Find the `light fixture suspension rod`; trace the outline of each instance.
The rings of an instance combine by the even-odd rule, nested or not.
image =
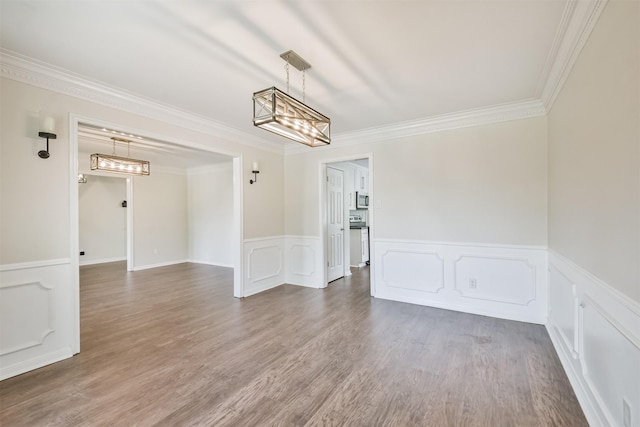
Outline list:
[[[289,64],[288,57],[287,55],[287,61],[285,66],[286,74],[286,92],[289,93],[290,89],[289,69]]]

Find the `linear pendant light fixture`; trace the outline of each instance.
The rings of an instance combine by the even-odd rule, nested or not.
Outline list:
[[[115,155],[115,147],[116,141],[127,143],[127,147],[129,152],[129,145],[132,141],[125,139],[115,137],[111,137],[113,144],[113,152],[111,155],[105,154],[92,154],[90,157],[90,169],[93,170],[122,173],[134,175],[150,175],[150,161],[133,159],[129,157],[120,157]]]
[[[305,72],[312,66],[291,50],[280,55],[282,59],[286,61],[286,73],[287,93],[283,92],[275,87],[262,90],[253,94],[253,125],[312,147],[327,145],[331,143],[330,130],[331,122],[329,118],[318,112],[305,104]],[[297,69],[303,73],[303,101],[301,102],[288,94],[289,88],[289,65],[293,65]]]

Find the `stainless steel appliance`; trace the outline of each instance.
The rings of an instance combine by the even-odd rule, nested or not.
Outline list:
[[[356,193],[356,209],[368,209],[369,205],[369,197],[367,193],[357,192]]]
[[[349,220],[351,230],[352,229],[358,229],[366,227],[366,222],[363,218],[362,215],[350,215]]]

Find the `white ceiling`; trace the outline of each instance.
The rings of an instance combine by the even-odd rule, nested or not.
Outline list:
[[[540,98],[555,52],[568,0],[340,1],[131,1],[1,0],[1,48],[59,67],[88,78],[180,109],[273,141],[286,141],[252,126],[252,93],[274,85],[284,90],[284,61],[278,56],[291,48],[313,65],[306,78],[306,103],[331,118],[333,135],[473,109]],[[291,94],[300,98],[301,73],[291,68]]]

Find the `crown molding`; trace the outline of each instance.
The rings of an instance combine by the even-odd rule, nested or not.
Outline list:
[[[566,4],[557,32],[538,86],[538,98],[525,100],[512,103],[458,112],[333,135],[331,146],[315,147],[312,150],[327,150],[383,140],[387,140],[506,121],[543,116],[550,110],[608,0],[569,0]],[[248,133],[197,115],[105,85],[87,80],[83,77],[7,50],[0,48],[0,75],[3,77],[165,122],[251,147],[275,153],[288,155],[308,152],[311,148],[296,144],[281,144],[260,138]]]
[[[544,71],[542,77],[543,84],[539,85],[538,94],[546,110],[550,111],[577,59],[595,26],[608,0],[570,0],[566,4],[560,24]]]
[[[125,111],[213,136],[217,138],[282,155],[284,150],[282,144],[263,139],[246,132],[195,114],[149,99],[144,98],[118,88],[91,81],[82,76],[18,54],[9,50],[0,48],[0,76],[9,79],[120,110]]]
[[[285,146],[285,155],[304,153],[310,150],[329,150],[349,146],[385,140],[389,140],[462,128],[477,126],[500,122],[546,116],[546,110],[540,100],[525,100],[523,101],[435,116],[422,119],[397,123],[385,126],[374,127],[352,132],[337,134],[333,136],[331,145],[321,147]]]

